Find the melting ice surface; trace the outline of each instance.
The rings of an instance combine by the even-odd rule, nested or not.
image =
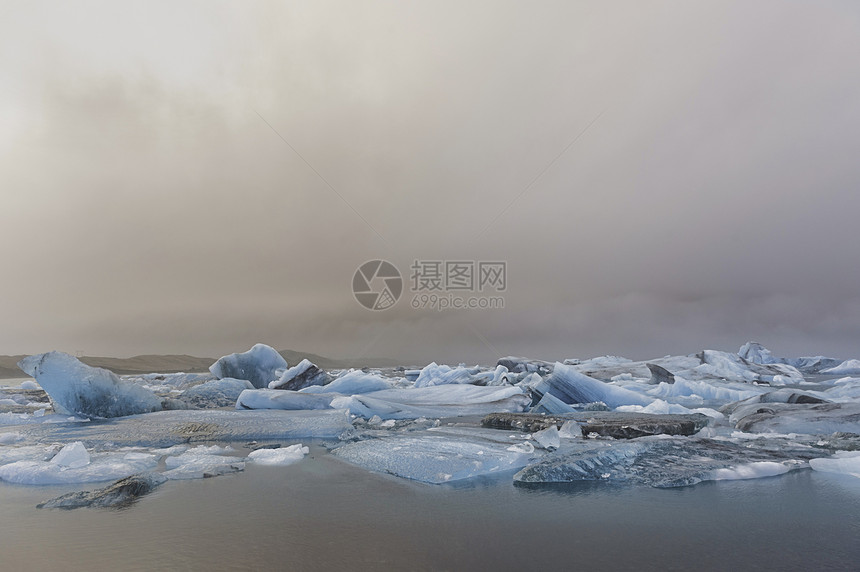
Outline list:
[[[114,480],[140,473],[171,479],[194,479],[244,471],[247,463],[280,466],[300,462],[308,452],[305,442],[323,443],[336,458],[368,470],[429,483],[455,482],[487,475],[503,475],[520,483],[551,483],[590,480],[645,484],[660,487],[692,485],[701,481],[768,477],[802,469],[860,475],[860,378],[847,377],[856,363],[824,357],[777,358],[759,344],[749,343],[736,354],[712,350],[639,362],[613,356],[550,362],[507,357],[490,367],[430,364],[422,369],[325,371],[306,360],[291,368],[271,347],[258,344],[249,351],[220,358],[210,369],[213,375],[171,374],[119,377],[106,370],[85,366],[74,357],[54,352],[24,359],[20,366],[40,383],[0,389],[0,480],[20,484],[67,484]],[[505,415],[511,430],[482,426],[482,416]],[[661,421],[660,414],[673,414],[674,422]],[[678,434],[682,425],[694,428]]]

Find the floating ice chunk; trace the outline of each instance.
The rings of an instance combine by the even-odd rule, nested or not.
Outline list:
[[[554,424],[546,429],[533,433],[532,436],[536,443],[541,447],[550,451],[557,450],[561,444],[559,431]]]
[[[139,472],[154,469],[159,461],[156,456],[137,453],[99,453],[93,455],[90,463],[80,467],[70,467],[49,461],[23,460],[0,466],[0,479],[11,483],[35,485],[68,484],[94,482],[119,479]]]
[[[737,355],[730,354],[723,352],[712,350],[704,350],[702,353],[703,364],[693,369],[701,374],[712,376],[732,381],[749,383],[759,379],[757,374],[745,367]]]
[[[689,380],[676,375],[674,383],[670,385],[662,383],[649,391],[650,395],[661,398],[674,400],[679,398],[699,397],[703,402],[724,403],[738,401],[756,396],[768,392],[768,388],[755,386],[741,383],[721,382],[716,380],[704,381]]]
[[[212,380],[189,388],[180,395],[179,399],[197,408],[211,408],[231,406],[235,405],[240,394],[247,389],[253,389],[253,384],[249,381],[230,378]]]
[[[278,378],[277,370],[285,370],[288,366],[286,360],[273,348],[264,344],[255,344],[248,352],[231,354],[220,358],[209,368],[211,373],[219,378],[231,378],[248,380],[257,388],[266,388],[269,382]]]
[[[692,409],[676,404],[671,404],[663,400],[658,399],[646,406],[640,406],[634,405],[617,407],[615,411],[628,412],[634,412],[652,414],[684,414],[701,413],[715,419],[722,419],[726,416],[720,412],[710,408],[696,408]]]
[[[292,464],[301,460],[309,453],[309,448],[299,444],[288,446],[276,449],[259,449],[251,452],[248,456],[248,460],[263,465],[287,465]]]
[[[339,394],[325,393],[306,393],[288,390],[274,389],[248,389],[241,392],[236,402],[236,409],[271,409],[294,410],[308,410],[331,409],[331,402]]]
[[[21,369],[35,378],[50,397],[57,413],[74,414],[89,417],[109,418],[158,411],[162,409],[162,400],[150,391],[138,385],[124,381],[108,370],[88,366],[72,356],[61,352],[51,352],[23,358],[18,364]]]
[[[531,410],[532,413],[544,413],[552,415],[571,413],[577,411],[572,407],[565,403],[550,393],[545,393],[540,400]]]
[[[25,380],[20,384],[21,389],[32,390],[36,390],[41,389],[40,387],[35,381],[31,380]]]
[[[342,459],[372,471],[391,474],[405,478],[436,484],[516,469],[524,466],[534,458],[534,448],[528,441],[511,447],[509,432],[485,430],[463,430],[456,432],[445,432],[431,429],[417,434],[413,433],[351,443],[335,449],[332,453]]]
[[[583,436],[580,424],[574,420],[566,420],[558,431],[560,439],[569,439],[580,438]]]
[[[366,373],[360,370],[350,370],[331,382],[323,386],[316,385],[307,387],[300,390],[301,393],[338,393],[346,395],[361,394],[393,388],[393,383],[389,380],[377,374],[370,373]]]
[[[213,451],[210,447],[197,447],[188,450],[177,456],[170,456],[165,459],[165,465],[167,469],[162,475],[169,479],[192,479],[210,477],[244,470],[244,463],[242,458],[226,454],[230,452],[219,448]]]
[[[412,419],[422,417],[451,417],[467,415],[478,415],[502,411],[524,411],[531,401],[518,386],[479,386],[464,384],[402,389],[392,389],[363,395],[343,396],[335,397],[331,402],[331,407],[348,409],[352,414],[367,418],[377,415],[384,419]]]
[[[568,404],[577,403],[587,403],[601,401],[605,403],[610,407],[617,407],[623,405],[647,405],[652,399],[630,390],[611,385],[587,376],[576,370],[574,366],[569,366],[557,362],[551,375],[534,386],[533,390],[542,396],[548,393]]]
[[[820,373],[838,375],[851,375],[860,374],[860,360],[854,359],[847,360],[836,366],[822,370]]]
[[[55,465],[75,469],[84,467],[90,463],[90,456],[82,442],[78,441],[66,445],[49,461]]]
[[[809,464],[814,470],[822,472],[839,473],[845,474],[860,478],[860,451],[841,451],[830,457],[810,460]]]
[[[714,471],[713,480],[741,480],[768,477],[784,474],[790,471],[791,467],[782,463],[770,461],[760,461],[751,463],[743,464],[727,468],[718,469]]]
[[[268,383],[268,389],[297,390],[312,386],[319,386],[327,384],[330,380],[329,375],[307,359],[303,359],[298,365],[288,369],[276,380]]]

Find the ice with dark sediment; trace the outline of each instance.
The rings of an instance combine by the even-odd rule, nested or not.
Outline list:
[[[796,433],[826,435],[839,432],[860,434],[860,402],[845,403],[747,403],[734,408],[729,416],[729,422],[740,431],[760,433]]]
[[[300,363],[293,367],[288,369],[277,379],[269,382],[266,386],[270,389],[297,390],[314,386],[323,386],[329,383],[331,380],[330,376],[324,371],[307,359],[303,359]]]
[[[72,509],[84,507],[121,507],[129,505],[141,497],[149,493],[161,484],[167,481],[166,477],[157,472],[148,471],[123,478],[106,487],[91,491],[79,491],[68,493],[39,504],[36,508],[47,508]]]
[[[108,442],[118,446],[164,447],[193,442],[242,442],[285,439],[301,439],[305,438],[336,439],[353,428],[346,410],[304,411],[241,411],[212,409],[166,411],[84,423],[49,423],[20,425],[10,429],[22,436],[18,444],[83,442],[87,446]]]
[[[809,459],[826,456],[827,452],[806,447],[792,447],[783,442],[777,447],[765,443],[741,444],[710,439],[687,438],[644,437],[636,440],[619,443],[606,441],[584,440],[568,441],[563,452],[527,466],[514,476],[515,481],[521,483],[567,483],[581,481],[601,481],[648,485],[661,488],[687,486],[710,480],[754,478],[777,475],[793,470],[807,467]]]

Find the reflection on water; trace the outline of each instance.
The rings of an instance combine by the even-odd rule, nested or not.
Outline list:
[[[35,510],[35,504],[70,490],[66,487],[0,487],[0,550],[4,569],[150,569],[154,568],[205,569],[245,568],[324,569],[347,565],[355,569],[533,569],[544,566],[565,569],[752,569],[853,569],[860,560],[860,479],[802,471],[770,479],[702,484],[680,489],[656,489],[591,483],[545,486],[514,486],[508,475],[443,486],[426,485],[364,472],[315,449],[303,462],[287,467],[248,466],[246,473],[191,482],[169,482],[125,510]]]

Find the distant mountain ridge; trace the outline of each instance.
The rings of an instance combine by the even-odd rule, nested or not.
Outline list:
[[[88,365],[107,369],[121,375],[129,375],[149,373],[174,373],[178,372],[195,373],[205,373],[217,358],[199,357],[187,355],[167,355],[142,355],[126,358],[84,356],[79,359]],[[352,367],[392,367],[398,365],[394,360],[379,358],[364,358],[353,360],[342,360],[330,358],[312,353],[289,350],[278,351],[290,365],[296,365],[303,359],[308,359],[323,369],[338,369]],[[27,377],[17,366],[17,362],[27,356],[22,354],[13,356],[0,356],[0,379],[19,378]]]

